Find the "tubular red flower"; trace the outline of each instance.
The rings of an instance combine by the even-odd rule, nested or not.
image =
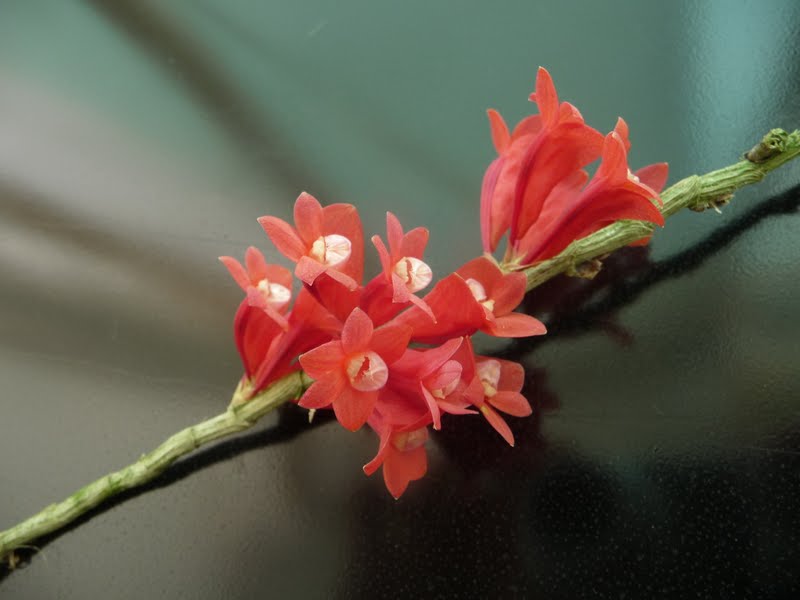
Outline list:
[[[292,275],[287,269],[278,265],[267,264],[262,253],[257,248],[250,246],[246,252],[245,259],[246,269],[234,258],[227,256],[222,256],[218,259],[225,265],[234,279],[247,295],[247,303],[262,310],[286,331],[289,324],[283,315],[286,310],[291,299]]]
[[[297,198],[294,210],[295,228],[277,217],[263,216],[257,220],[280,252],[296,264],[295,275],[310,287],[323,272],[352,291],[356,289],[362,276],[363,266],[363,232],[356,208],[348,204],[335,204],[322,207],[313,196],[304,192]]]
[[[496,431],[513,447],[514,439],[513,434],[505,421],[497,411],[520,417],[528,416],[533,412],[526,398],[519,393],[524,383],[524,370],[522,366],[514,362],[483,357],[478,357],[476,372],[476,377],[480,382],[483,388],[483,398],[478,401],[479,410]]]
[[[511,135],[499,114],[489,111],[492,138],[499,157],[486,170],[481,195],[481,234],[485,253],[493,253],[505,232],[510,233],[505,262],[521,267],[552,257],[562,251],[573,241],[586,236],[616,220],[634,219],[663,224],[663,218],[653,202],[660,203],[658,193],[666,181],[667,169],[665,164],[650,165],[633,175],[627,167],[628,129],[623,119],[619,120],[614,132],[605,137],[585,124],[579,111],[569,103],[560,103],[550,75],[541,67],[537,75],[536,90],[529,98],[538,104],[540,114],[523,120]],[[587,186],[588,175],[582,168],[602,156],[602,164]],[[646,238],[636,243],[646,243]]]
[[[421,260],[428,240],[428,230],[419,226],[405,234],[400,223],[393,213],[387,212],[387,237],[389,245],[388,250],[377,234],[371,238],[380,258],[383,274],[368,284],[362,306],[372,317],[382,322],[389,319],[410,302],[429,315],[430,319],[436,320],[428,304],[414,294],[428,286],[433,276],[431,268]]]
[[[423,426],[410,430],[405,430],[387,423],[379,417],[370,420],[370,424],[380,437],[380,443],[377,455],[363,467],[365,474],[371,475],[382,465],[385,485],[394,498],[398,499],[406,490],[410,482],[422,478],[427,470],[427,458],[425,448],[425,444],[428,438],[428,428]]]
[[[554,256],[559,253],[575,240],[586,236],[615,221],[623,219],[636,219],[664,225],[664,218],[654,202],[660,202],[657,192],[640,181],[629,170],[624,142],[617,132],[611,132],[606,137],[603,149],[602,161],[594,177],[583,190],[577,190],[581,180],[576,179],[557,190],[552,205],[553,209],[542,215],[540,222],[531,227],[513,249],[514,260],[520,264],[528,264]]]
[[[426,350],[408,350],[392,368],[392,378],[389,385],[394,391],[399,392],[406,397],[420,397],[429,410],[434,429],[441,429],[441,413],[468,414],[475,412],[468,409],[470,401],[464,399],[464,390],[466,386],[462,382],[464,367],[454,356],[466,339],[460,337],[451,339],[438,347]]]
[[[546,327],[534,317],[520,313],[512,312],[524,298],[526,281],[525,276],[520,273],[504,273],[490,260],[484,257],[478,257],[459,268],[457,272],[466,282],[474,298],[484,308],[484,321],[479,330],[497,337],[524,337],[546,334]]]
[[[389,366],[400,358],[406,350],[411,332],[407,326],[390,324],[374,330],[370,317],[359,308],[355,308],[344,324],[340,339],[331,341],[310,350],[299,357],[300,364],[307,374],[315,380],[302,397],[299,403],[302,407],[318,409],[332,405],[337,418],[344,427],[353,431],[358,429],[367,421],[378,399],[378,393],[385,385],[389,376]]]
[[[504,121],[495,111],[489,112],[492,135],[502,165],[493,163],[485,175],[481,201],[481,217],[489,221],[482,224],[484,251],[493,252],[504,232],[510,229],[510,244],[514,243],[537,219],[547,197],[559,182],[599,157],[602,144],[602,134],[585,124],[578,110],[567,102],[560,104],[550,75],[543,67],[537,73],[536,92],[529,98],[539,106],[540,115],[523,120],[509,137]]]

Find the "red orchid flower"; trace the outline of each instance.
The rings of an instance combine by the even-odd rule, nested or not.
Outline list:
[[[389,376],[389,366],[400,358],[406,350],[411,332],[407,326],[391,324],[375,329],[369,316],[359,308],[355,308],[344,324],[340,339],[323,344],[301,355],[299,361],[304,371],[315,380],[298,403],[303,407],[317,409],[332,405],[337,418],[344,427],[352,431],[359,429],[368,419],[377,401],[380,390],[385,386]]]
[[[246,268],[234,258],[229,256],[222,256],[218,259],[225,265],[236,282],[247,293],[247,303],[251,306],[260,308],[284,330],[288,330],[288,320],[283,316],[291,299],[292,277],[291,273],[282,266],[267,264],[263,255],[257,248],[251,246],[247,250],[245,256]]]
[[[427,458],[425,448],[425,444],[428,438],[428,429],[423,426],[409,431],[400,429],[396,429],[378,419],[370,420],[370,424],[380,437],[380,445],[376,457],[363,467],[364,472],[369,476],[382,466],[385,485],[394,498],[398,499],[406,490],[410,482],[422,478],[427,470]]]
[[[512,416],[522,417],[529,416],[532,412],[530,405],[525,397],[519,393],[524,383],[524,368],[519,364],[514,362],[490,358],[478,357],[476,369],[476,376],[480,381],[483,387],[483,397],[477,404],[480,411],[492,426],[510,445],[514,447],[514,439],[513,434],[505,421],[497,411],[501,411]]]
[[[262,390],[270,383],[291,372],[299,370],[300,366],[295,359],[298,355],[329,341],[335,337],[339,337],[343,324],[321,305],[306,288],[301,288],[291,312],[287,316],[289,324],[289,331],[273,333],[267,330],[258,330],[252,324],[253,334],[246,330],[246,338],[258,336],[255,342],[265,349],[252,375],[252,395]]]
[[[361,281],[363,266],[363,234],[359,217],[354,206],[347,204],[334,204],[323,207],[313,196],[304,192],[297,198],[294,209],[295,228],[279,218],[268,216],[259,217],[258,221],[279,251],[296,264],[295,275],[310,287],[321,274],[326,274],[351,290],[356,289]]]
[[[531,316],[513,311],[520,303],[525,295],[526,279],[522,273],[505,273],[492,261],[485,257],[478,257],[460,268],[456,271],[466,282],[474,298],[483,307],[485,320],[479,330],[497,337],[524,337],[546,334],[546,328],[540,321]]]
[[[484,251],[490,253],[494,251],[502,235],[509,230],[512,244],[536,221],[548,195],[560,182],[599,157],[603,138],[599,132],[585,124],[579,111],[569,103],[560,103],[549,72],[540,67],[537,75],[536,90],[530,97],[539,107],[540,114],[522,120],[511,135],[502,117],[491,109],[489,115],[492,137],[499,156],[488,168],[484,178],[481,195],[481,222]]]
[[[470,414],[475,412],[467,408],[473,402],[463,397],[466,386],[462,379],[464,367],[454,356],[466,339],[458,337],[450,340],[438,347],[425,350],[409,350],[393,365],[389,386],[394,392],[399,392],[406,398],[417,396],[422,398],[430,413],[434,429],[441,429],[441,413],[460,414]]]
[[[617,220],[628,219],[647,221],[660,225],[664,225],[664,217],[655,203],[661,203],[657,193],[629,171],[624,141],[617,132],[611,132],[605,137],[601,164],[591,181],[583,188],[587,175],[580,172],[565,180],[554,189],[547,201],[547,209],[542,211],[539,218],[510,249],[510,261],[523,265],[555,256],[576,240],[586,236]]]
[[[426,228],[418,227],[404,234],[402,226],[394,214],[387,212],[387,237],[389,245],[388,250],[379,236],[375,235],[371,239],[378,252],[384,275],[392,290],[391,303],[402,305],[413,303],[435,320],[433,313],[428,304],[414,294],[429,285],[433,276],[432,271],[428,265],[421,260],[428,241],[429,234]]]
[[[271,344],[282,332],[279,324],[262,310],[249,304],[247,298],[241,302],[234,318],[234,335],[235,343],[243,364],[246,380],[252,380],[265,360]]]

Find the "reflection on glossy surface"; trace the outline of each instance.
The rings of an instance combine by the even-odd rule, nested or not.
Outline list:
[[[0,363],[5,393],[0,401],[0,528],[10,525],[104,473],[123,466],[179,429],[223,410],[241,370],[229,334],[238,292],[215,259],[254,244],[273,253],[254,218],[267,212],[286,218],[300,188],[327,202],[357,203],[368,233],[382,231],[385,210],[431,229],[430,264],[438,277],[479,252],[477,200],[481,174],[493,154],[483,111],[490,105],[519,118],[537,66],[546,64],[565,99],[579,104],[589,124],[609,130],[620,113],[632,127],[633,165],[669,160],[672,179],[731,163],[769,128],[800,125],[797,31],[800,7],[790,0],[751,6],[746,2],[584,3],[561,7],[522,3],[461,9],[421,2],[272,5],[202,3],[198,7],[98,0],[50,6],[8,1],[0,7]],[[395,502],[376,478],[366,479],[359,469],[374,453],[375,439],[323,422],[309,429],[303,412],[291,407],[257,431],[190,457],[141,494],[133,493],[45,545],[25,568],[0,580],[0,595],[11,598],[492,597],[792,597],[800,586],[798,320],[798,166],[792,165],[742,193],[721,215],[688,213],[673,217],[648,250],[631,249],[614,256],[596,281],[557,280],[531,294],[525,305],[551,328],[548,338],[493,349],[524,361],[535,415],[512,423],[519,444],[512,450],[480,420],[456,419],[436,437],[429,475]]]

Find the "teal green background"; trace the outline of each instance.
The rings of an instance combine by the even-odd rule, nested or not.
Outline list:
[[[280,261],[255,220],[265,213],[288,219],[297,193],[306,189],[322,201],[357,204],[368,235],[384,232],[384,213],[391,209],[407,227],[423,225],[432,231],[427,256],[439,277],[480,253],[478,203],[481,178],[493,155],[485,110],[493,106],[513,123],[534,109],[527,100],[539,64],[550,70],[561,98],[576,105],[590,124],[607,132],[622,115],[632,130],[631,166],[669,161],[672,181],[734,162],[771,127],[800,127],[800,4],[794,1],[562,2],[462,2],[46,1],[0,0],[0,367],[0,529],[104,473],[125,465],[175,431],[223,410],[241,372],[229,329],[240,294],[216,256],[241,254],[252,243]],[[779,597],[798,588],[800,526],[797,521],[798,325],[798,215],[785,214],[749,225],[683,276],[657,284],[607,318],[634,340],[624,346],[596,322],[581,335],[555,335],[520,358],[532,375],[528,395],[537,410],[526,446],[507,451],[490,434],[452,428],[486,453],[459,459],[447,438],[431,452],[430,474],[397,503],[359,471],[377,445],[367,432],[352,435],[329,423],[306,433],[295,424],[292,442],[228,456],[175,483],[126,502],[49,544],[30,566],[0,582],[0,596],[12,598],[427,597],[601,597]],[[790,165],[740,194],[722,213],[679,214],[655,235],[648,259],[658,262],[683,252],[800,180],[800,166]],[[557,411],[540,399],[543,388],[559,399]]]

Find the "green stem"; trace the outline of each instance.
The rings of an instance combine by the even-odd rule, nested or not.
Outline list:
[[[59,529],[116,494],[143,484],[155,478],[179,458],[213,441],[245,430],[256,424],[260,418],[288,401],[298,398],[311,382],[303,373],[293,373],[276,382],[246,403],[232,404],[226,412],[187,428],[173,435],[152,451],[127,467],[107,475],[80,489],[59,503],[53,504],[8,530],[0,532],[0,561],[7,560],[9,565],[15,565],[14,549],[26,546],[35,539]]]
[[[782,130],[776,129],[771,131],[747,154],[749,158],[727,167],[702,175],[691,176],[678,182],[660,194],[663,201],[662,213],[668,217],[685,208],[701,211],[710,208],[716,208],[730,201],[735,191],[745,186],[761,181],[768,173],[800,155],[800,130],[789,134]],[[560,254],[523,270],[527,278],[527,289],[531,290],[560,273],[577,274],[585,271],[591,276],[597,268],[582,268],[585,264],[653,233],[655,226],[647,222],[622,220],[614,223],[587,237],[574,242]]]
[[[177,459],[208,443],[250,428],[263,416],[288,401],[298,398],[312,381],[303,373],[294,373],[283,378],[250,400],[243,402],[244,390],[237,389],[232,403],[226,412],[176,433],[155,449],[124,469],[105,476],[82,488],[61,502],[49,506],[35,515],[0,534],[0,561],[5,560],[12,566],[16,564],[15,549],[25,547],[38,538],[59,529],[116,494],[143,484],[155,478]],[[677,183],[662,193],[664,215],[669,216],[684,208],[702,210],[726,203],[738,188],[760,181],[769,172],[800,155],[800,131],[788,134],[780,130],[773,130],[747,154],[748,159],[702,176],[692,176]],[[651,234],[654,228],[651,224],[637,221],[620,221],[574,243],[558,256],[525,269],[529,290],[562,272],[579,273],[581,265]]]

